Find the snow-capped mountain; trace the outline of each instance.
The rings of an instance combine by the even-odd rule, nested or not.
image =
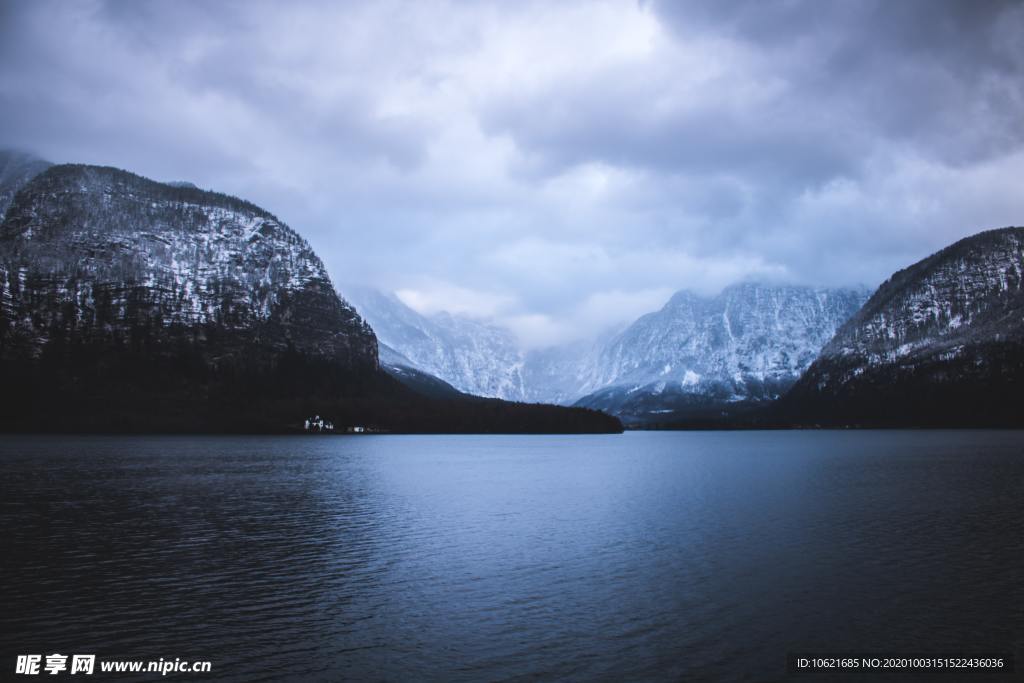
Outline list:
[[[0,228],[0,357],[36,358],[53,345],[116,344],[160,354],[187,344],[213,363],[259,364],[261,358],[289,349],[353,368],[377,368],[377,345],[372,331],[335,292],[322,262],[303,239],[271,214],[241,199],[188,187],[172,187],[117,169],[78,165],[53,166],[26,184],[14,199]]]
[[[601,408],[634,420],[668,419],[681,413],[740,402],[773,400],[786,391],[814,359],[821,348],[868,297],[865,289],[833,289],[745,283],[726,288],[716,297],[702,297],[687,291],[678,292],[661,310],[642,317],[603,347],[592,366],[582,374],[585,381],[578,390],[588,393],[576,405]]]
[[[344,288],[344,294],[373,328],[378,338],[389,350],[383,357],[384,366],[412,368],[434,376],[463,392],[480,396],[522,401],[525,397],[522,375],[522,357],[515,337],[509,330],[464,316],[440,313],[426,317],[413,310],[394,295],[369,288],[352,286]]]
[[[889,423],[1018,423],[1024,418],[1019,411],[1020,392],[1024,389],[1024,227],[986,231],[962,240],[897,273],[879,287],[862,309],[839,330],[785,400],[801,411],[829,420]]]
[[[716,297],[704,298],[688,292],[678,292],[661,311],[646,315],[621,332],[548,349],[521,352],[512,333],[496,325],[444,313],[428,317],[415,312],[391,294],[355,287],[345,290],[357,309],[370,323],[383,343],[399,356],[384,363],[428,373],[467,393],[535,402],[575,403],[633,417],[658,416],[689,404],[771,399],[788,389],[834,332],[866,299],[867,291],[745,284],[728,288]]]

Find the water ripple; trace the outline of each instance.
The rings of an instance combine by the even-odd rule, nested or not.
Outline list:
[[[112,659],[210,659],[215,672],[202,680],[785,680],[785,654],[795,650],[1012,650],[1024,644],[1024,438],[1019,432],[657,433],[575,437],[418,437],[258,438],[212,437],[5,437],[0,440],[0,520],[4,528],[2,647],[6,667],[17,653],[82,652]]]

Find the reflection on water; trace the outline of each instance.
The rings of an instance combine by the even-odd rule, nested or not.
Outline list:
[[[620,436],[110,437],[3,437],[0,441],[0,521],[3,525],[2,666],[11,674],[16,653],[95,653],[102,659],[210,659],[214,672],[202,680],[298,680],[782,679],[789,650],[1020,651],[1024,640],[1024,438],[1021,432],[704,432],[700,433],[631,433]]]

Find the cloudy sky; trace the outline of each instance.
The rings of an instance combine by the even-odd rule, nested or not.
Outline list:
[[[30,150],[49,160],[116,165],[161,180],[182,179],[247,198],[267,208],[311,240],[342,291],[350,281],[395,290],[419,311],[449,310],[493,318],[513,328],[528,347],[568,340],[655,309],[681,287],[712,293],[732,282],[755,279],[827,285],[880,284],[891,272],[978,230],[1024,223],[1024,3],[981,0],[622,2],[257,2],[2,0],[0,4],[0,145]]]

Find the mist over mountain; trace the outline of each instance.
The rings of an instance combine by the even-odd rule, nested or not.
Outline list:
[[[561,345],[531,350],[525,353],[523,367],[524,387],[529,400],[550,402],[571,405],[585,393],[595,383],[602,352],[616,337],[620,330],[610,329],[591,339],[584,339]]]
[[[368,283],[412,294],[424,310],[456,310],[498,318],[537,349],[653,312],[679,288],[712,293],[739,281],[790,281],[820,286],[877,285],[891,273],[968,234],[971,226],[1015,225],[1024,211],[1024,127],[1020,113],[1024,92],[1024,9],[1014,0],[813,3],[808,0],[780,2],[533,2],[413,3],[186,3],[87,2],[85,9],[55,0],[4,3],[0,25],[7,77],[0,84],[4,115],[0,146],[20,145],[52,160],[109,164],[169,181],[186,180],[248,198],[287,220],[314,244],[336,282]]]
[[[0,220],[1,222],[16,193],[31,180],[51,166],[52,164],[29,153],[15,150],[0,149]]]
[[[825,422],[907,425],[1021,424],[1020,393],[1024,386],[1024,227],[985,231],[964,239],[893,275],[875,291],[864,307],[841,328],[785,399],[789,415]]]

